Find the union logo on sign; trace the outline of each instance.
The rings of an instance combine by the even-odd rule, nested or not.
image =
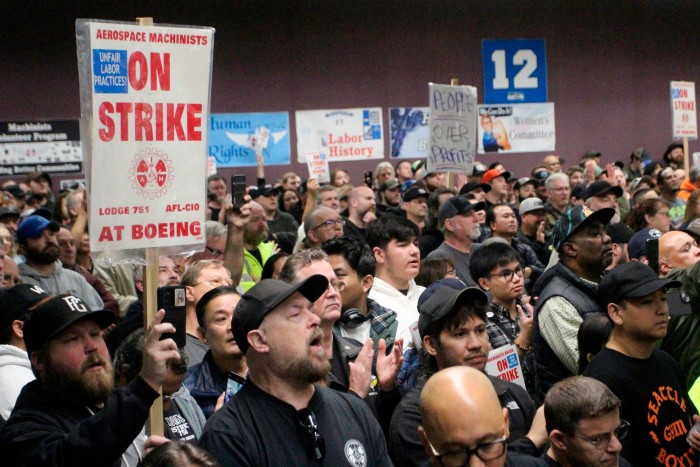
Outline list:
[[[154,148],[148,148],[135,155],[132,161],[132,166],[130,170],[131,175],[132,187],[141,195],[145,198],[153,199],[162,196],[170,188],[173,177],[171,162],[167,155],[162,150]]]

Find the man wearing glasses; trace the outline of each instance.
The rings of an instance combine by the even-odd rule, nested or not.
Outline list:
[[[422,421],[417,430],[417,435],[420,439],[432,465],[446,467],[478,466],[501,467],[525,467],[542,465],[537,458],[514,454],[507,450],[507,442],[510,432],[507,408],[501,408],[498,396],[490,379],[479,370],[465,366],[455,366],[438,372],[427,382],[420,396],[420,417]],[[510,445],[513,450],[518,449],[514,445]]]
[[[303,223],[305,235],[305,238],[302,243],[304,249],[319,247],[324,242],[334,238],[338,238],[343,236],[343,228],[345,221],[337,212],[330,208],[323,206],[318,206],[305,218]]]
[[[700,440],[697,411],[688,396],[683,375],[677,362],[667,353],[656,348],[657,342],[667,334],[669,319],[669,307],[666,297],[666,287],[680,287],[681,281],[659,279],[651,268],[638,262],[631,262],[616,267],[605,276],[600,284],[599,295],[607,301],[607,314],[613,325],[612,333],[605,347],[590,362],[583,374],[604,382],[621,400],[620,416],[630,422],[630,433],[622,442],[622,455],[634,465],[642,466],[663,465],[693,465],[697,463]]]
[[[554,385],[545,398],[544,409],[550,443],[550,447],[546,453],[542,455],[543,465],[552,467],[559,466],[567,467],[584,466],[630,466],[629,462],[619,456],[622,449],[621,443],[629,432],[630,424],[620,418],[620,399],[604,384],[592,378],[576,376],[566,379]]]
[[[272,279],[265,279],[244,294],[234,311],[232,328],[236,342],[247,359],[249,370],[248,381],[225,406],[210,417],[199,444],[214,456],[222,466],[322,465],[379,466],[391,465],[381,429],[366,405],[357,397],[329,389],[315,383],[330,373],[330,362],[323,344],[324,332],[318,327],[322,320],[310,307],[329,290],[329,280],[321,275],[313,275],[294,285]]]

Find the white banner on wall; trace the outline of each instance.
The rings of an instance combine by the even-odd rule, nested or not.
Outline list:
[[[132,23],[101,22],[77,19],[76,26],[80,74],[82,121],[89,163],[87,170],[91,193],[90,214],[91,250],[137,250],[150,247],[174,247],[204,243],[205,187],[207,164],[207,138],[214,29],[209,28],[185,27],[136,26]]]
[[[313,152],[324,152],[327,156],[329,162],[374,159],[384,159],[384,150],[382,108],[372,108],[296,111],[297,152],[298,162],[302,163],[306,162],[306,154]]]
[[[554,103],[534,104],[479,105],[479,116],[478,137],[480,154],[493,153],[512,153],[550,151],[555,151],[555,132]]]

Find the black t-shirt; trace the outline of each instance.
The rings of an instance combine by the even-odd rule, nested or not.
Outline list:
[[[164,411],[164,433],[166,438],[175,441],[183,441],[192,443],[196,443],[196,436],[188,422],[178,409],[175,403],[171,402],[169,410]]]
[[[640,359],[632,358],[609,348],[604,348],[593,359],[584,371],[584,375],[597,379],[605,383],[622,401],[620,417],[630,423],[630,432],[622,442],[623,447],[622,456],[635,466],[690,465],[698,465],[698,454],[687,444],[686,437],[692,425],[692,414],[697,412],[687,394],[687,390],[678,363],[666,352],[656,349],[648,359]]]
[[[200,440],[200,446],[212,454],[222,466],[300,466],[317,465],[362,467],[391,465],[381,428],[363,401],[356,397],[314,385],[315,392],[307,406],[315,415],[319,431],[325,442],[325,455],[323,461],[315,461],[310,454],[309,436],[297,420],[297,412],[295,408],[267,393],[248,380],[244,387],[221,409],[208,420]]]

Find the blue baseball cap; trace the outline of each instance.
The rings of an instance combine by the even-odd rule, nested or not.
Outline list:
[[[31,215],[22,221],[17,229],[17,238],[19,243],[25,243],[28,238],[37,238],[42,235],[48,227],[52,232],[57,232],[61,229],[57,222],[48,220],[40,215]]]

